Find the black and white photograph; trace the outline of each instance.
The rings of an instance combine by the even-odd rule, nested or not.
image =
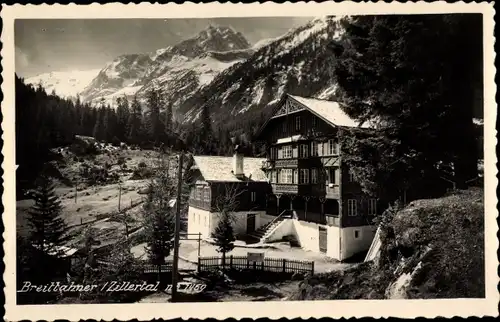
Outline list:
[[[5,228],[13,235],[9,252],[13,252],[11,305],[19,307],[87,304],[90,312],[96,304],[162,305],[165,310],[176,303],[303,302],[354,300],[357,306],[369,300],[398,300],[487,299],[488,291],[487,270],[487,257],[495,256],[497,241],[487,247],[487,218],[497,217],[496,208],[486,211],[485,204],[495,204],[495,170],[485,171],[497,160],[484,152],[494,148],[494,129],[484,130],[496,115],[494,96],[486,96],[485,79],[493,79],[485,41],[485,16],[482,12],[347,14],[319,10],[312,15],[234,15],[210,17],[86,17],[17,18],[13,20],[12,106],[2,106],[13,114],[11,149],[3,149],[4,157],[11,152],[13,213],[6,214],[16,223]]]

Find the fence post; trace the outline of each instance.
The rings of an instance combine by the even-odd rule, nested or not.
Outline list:
[[[283,271],[285,274],[286,270],[286,260],[287,259],[283,258]]]
[[[198,235],[198,257],[200,257],[201,245],[201,232],[199,232]]]
[[[233,255],[230,255],[230,268],[232,271],[233,263]]]
[[[198,273],[202,272],[201,271],[201,259],[198,255]]]

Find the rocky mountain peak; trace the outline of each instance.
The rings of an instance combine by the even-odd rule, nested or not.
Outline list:
[[[173,47],[173,52],[176,54],[183,55],[189,57],[195,57],[208,52],[223,52],[237,50],[242,50],[250,48],[251,46],[248,40],[244,37],[242,33],[235,31],[232,27],[210,24],[203,30],[193,37],[183,41],[177,45]]]

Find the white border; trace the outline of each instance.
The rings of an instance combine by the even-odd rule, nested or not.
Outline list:
[[[271,2],[247,4],[196,4],[190,3],[161,5],[143,4],[69,5],[26,5],[2,6],[3,29],[1,39],[3,44],[2,55],[3,79],[2,90],[5,98],[2,104],[3,121],[2,126],[4,144],[3,148],[4,192],[2,199],[5,211],[3,218],[5,230],[4,245],[6,269],[4,274],[6,305],[6,320],[50,320],[59,319],[78,320],[83,319],[126,320],[134,318],[141,320],[160,318],[252,318],[266,317],[271,319],[285,317],[289,318],[330,317],[335,318],[346,317],[392,317],[411,318],[415,317],[498,316],[499,295],[496,288],[499,280],[496,272],[498,263],[496,252],[498,248],[497,231],[496,187],[498,182],[496,176],[495,133],[495,123],[497,111],[495,100],[496,86],[494,79],[494,13],[493,4],[483,3],[447,3],[439,1],[431,3],[420,2],[416,3],[316,3],[276,4]],[[484,75],[485,179],[485,217],[486,299],[420,300],[360,300],[285,302],[182,303],[176,304],[107,304],[75,305],[16,305],[15,274],[15,184],[14,77],[15,73],[14,54],[14,19],[29,18],[158,18],[280,16],[321,16],[328,15],[397,13],[401,14],[430,13],[457,13],[476,12],[483,13],[484,23]]]

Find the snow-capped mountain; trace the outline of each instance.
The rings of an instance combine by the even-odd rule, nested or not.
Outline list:
[[[332,72],[333,56],[330,45],[341,40],[343,32],[340,22],[340,18],[327,17],[315,19],[305,25],[295,29],[280,37],[263,41],[257,44],[255,53],[245,61],[224,70],[209,84],[201,88],[183,102],[180,106],[178,112],[184,115],[184,120],[188,122],[197,119],[199,113],[204,105],[208,105],[217,122],[232,116],[240,117],[248,111],[260,111],[265,108],[274,106],[286,93],[323,99],[333,99],[336,87]]]
[[[84,90],[81,94],[84,101],[91,101],[96,103],[104,99],[106,103],[113,104],[119,96],[127,95],[130,100],[136,93],[141,100],[152,86],[160,86],[174,104],[174,108],[180,104],[183,99],[209,83],[221,72],[234,64],[243,61],[254,53],[249,43],[242,34],[229,27],[210,25],[192,38],[185,40],[174,46],[167,47],[148,54],[125,55],[118,57],[103,68],[98,75]]]
[[[53,90],[59,96],[69,98],[75,98],[79,93],[83,91],[98,74],[100,70],[98,69],[93,69],[89,70],[85,70],[65,71],[45,73],[25,79],[25,83],[36,86],[41,85],[50,94]]]

